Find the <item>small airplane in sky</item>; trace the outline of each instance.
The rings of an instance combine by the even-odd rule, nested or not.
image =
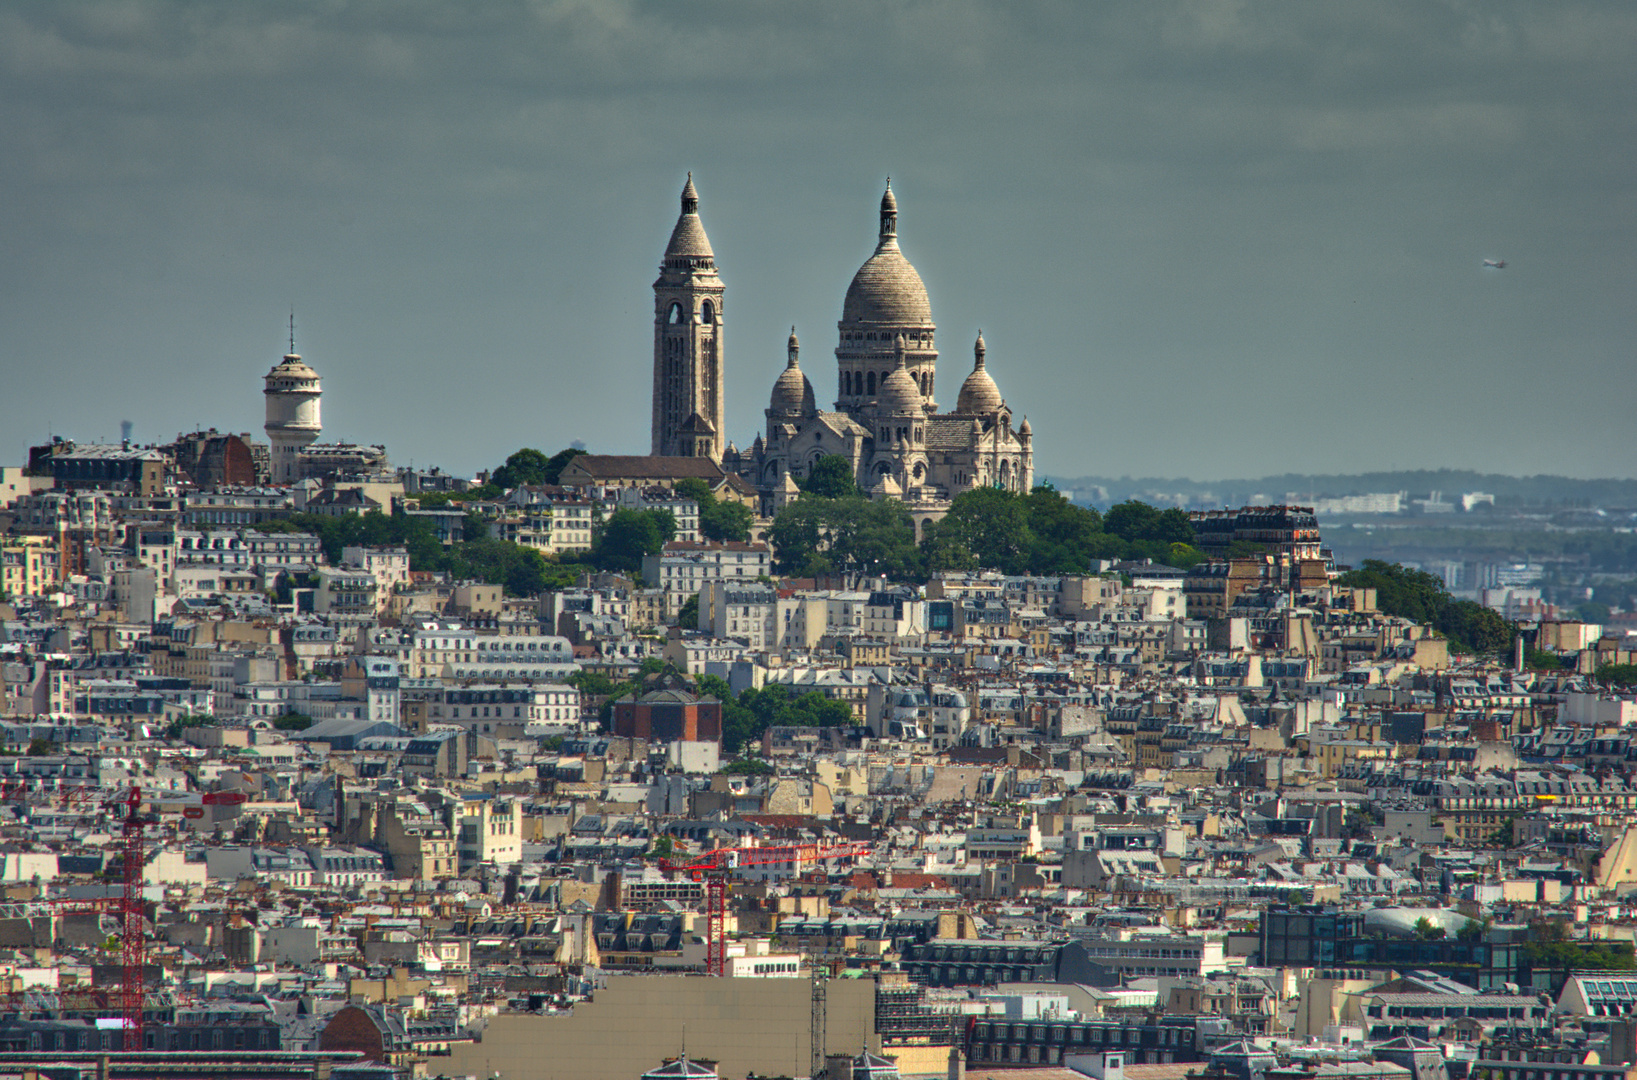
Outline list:
[[[1483,264],[1484,268],[1503,269],[1507,266],[1505,260],[1498,260],[1484,259]]]

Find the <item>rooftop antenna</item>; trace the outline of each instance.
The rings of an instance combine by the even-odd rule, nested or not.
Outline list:
[[[289,348],[292,355],[295,353],[295,326],[293,306],[292,304],[289,322]]]

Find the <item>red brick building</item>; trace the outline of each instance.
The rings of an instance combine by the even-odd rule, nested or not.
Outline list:
[[[686,681],[674,675],[661,676],[654,687],[639,695],[631,694],[616,700],[613,707],[613,734],[620,737],[640,738],[655,742],[694,741],[720,742],[722,735],[722,703],[715,698],[699,697]]]

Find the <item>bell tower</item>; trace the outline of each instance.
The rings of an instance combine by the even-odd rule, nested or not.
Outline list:
[[[690,174],[681,195],[681,211],[653,286],[655,301],[655,328],[651,436],[652,456],[706,456],[720,462],[724,427],[722,352],[723,300],[724,287],[715,267],[713,252],[698,214],[698,195]]]

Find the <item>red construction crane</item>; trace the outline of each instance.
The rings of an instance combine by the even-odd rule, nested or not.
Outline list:
[[[830,844],[808,844],[756,847],[721,848],[700,854],[695,862],[661,860],[661,868],[668,872],[680,872],[705,885],[707,920],[706,973],[715,976],[726,975],[725,920],[729,880],[736,869],[789,863],[792,874],[799,873],[805,863],[817,863],[834,859],[850,858],[869,853],[873,845],[860,842],[842,842]]]
[[[147,954],[142,890],[144,867],[143,832],[146,826],[157,821],[157,817],[141,815],[142,795],[140,788],[132,786],[123,802],[127,812],[121,823],[124,843],[122,896],[119,905],[122,927],[122,975],[120,993],[124,1027],[124,1047],[127,1052],[144,1050],[144,983]]]
[[[42,906],[55,914],[92,913],[116,915],[120,921],[122,948],[122,965],[119,989],[115,992],[86,992],[106,1002],[106,1007],[119,1009],[123,1023],[123,1047],[127,1052],[145,1050],[144,1027],[144,978],[147,956],[144,908],[142,889],[144,864],[143,835],[146,827],[157,822],[156,816],[142,814],[143,795],[140,788],[133,785],[122,798],[105,804],[109,809],[124,810],[121,824],[123,839],[122,891],[118,897],[48,900]]]

